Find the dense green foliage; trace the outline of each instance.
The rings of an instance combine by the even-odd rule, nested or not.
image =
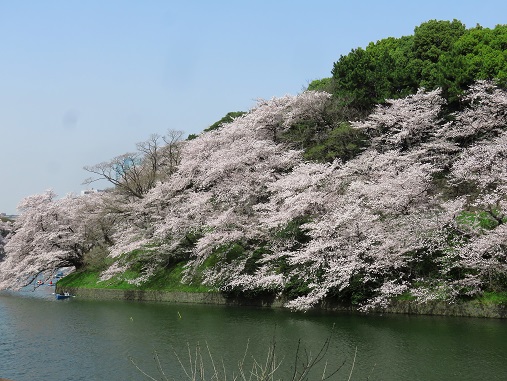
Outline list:
[[[458,96],[477,79],[497,80],[499,85],[505,87],[507,83],[507,25],[498,25],[494,29],[484,28],[478,25],[468,30],[459,20],[447,21],[430,20],[415,28],[413,35],[398,38],[390,37],[371,43],[364,49],[360,47],[341,57],[333,66],[331,78],[316,80],[309,85],[309,89],[326,90],[334,94],[342,105],[356,110],[360,114],[371,109],[375,104],[383,103],[385,99],[397,99],[416,92],[418,88],[424,87],[427,91],[441,87],[444,96],[449,100],[451,107],[458,107]]]
[[[357,47],[348,54],[342,56],[333,64],[332,77],[314,80],[308,86],[308,90],[317,90],[330,92],[334,96],[328,108],[326,122],[319,125],[295,126],[286,137],[299,148],[305,150],[305,157],[310,160],[323,161],[331,161],[337,158],[346,161],[354,157],[368,144],[364,135],[350,128],[348,121],[363,119],[372,110],[375,105],[384,103],[386,99],[398,99],[417,92],[420,87],[429,90],[442,88],[442,95],[448,100],[447,111],[451,112],[461,107],[459,96],[477,79],[495,80],[500,87],[507,87],[507,25],[498,25],[494,29],[484,28],[478,25],[468,30],[459,20],[447,21],[430,20],[415,28],[413,35],[397,38],[391,37],[369,43],[366,48]]]
[[[413,35],[398,38],[390,37],[374,42],[370,42],[366,48],[357,47],[348,54],[342,56],[333,65],[330,77],[315,80],[308,84],[307,90],[326,91],[334,95],[324,119],[295,125],[281,138],[295,148],[304,150],[306,159],[321,162],[330,162],[337,158],[346,161],[356,156],[368,143],[364,135],[350,127],[349,121],[362,119],[367,116],[375,105],[384,103],[386,99],[398,99],[417,92],[420,87],[429,90],[441,88],[442,94],[448,101],[448,108],[450,112],[460,107],[460,95],[476,80],[484,79],[495,80],[501,88],[507,86],[507,25],[498,25],[494,29],[484,28],[479,25],[468,29],[459,20],[447,21],[430,20],[416,27]],[[229,112],[223,118],[209,126],[204,132],[214,130],[244,114],[244,112]],[[194,139],[197,135],[192,134],[188,139]]]

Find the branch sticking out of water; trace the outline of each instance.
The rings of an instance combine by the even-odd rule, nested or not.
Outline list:
[[[244,354],[237,364],[238,368],[228,373],[223,358],[219,367],[206,341],[206,350],[204,355],[199,342],[196,346],[194,351],[187,342],[187,359],[182,359],[175,349],[174,354],[187,381],[280,381],[283,358],[279,359],[276,352],[276,341],[274,340],[267,349],[266,358],[260,361],[251,354],[251,364],[247,360],[249,353],[249,342],[248,340]],[[294,359],[293,371],[289,381],[300,381],[309,380],[310,373],[317,372],[319,364],[323,363],[320,380],[331,380],[345,366],[345,360],[328,374],[330,362],[328,354],[332,337],[332,333],[315,354],[303,347],[300,339],[298,342]],[[162,379],[163,381],[180,380],[175,378],[169,378],[163,370],[158,353],[155,350],[154,355],[158,373],[158,379],[147,373],[137,365],[131,356],[130,360],[137,370],[150,380]],[[348,381],[352,379],[357,356],[357,347],[356,347],[352,364],[348,377]]]

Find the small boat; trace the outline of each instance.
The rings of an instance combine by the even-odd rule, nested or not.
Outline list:
[[[70,297],[73,295],[71,295],[67,292],[66,292],[62,294],[55,294],[57,300],[61,299],[65,299]]]

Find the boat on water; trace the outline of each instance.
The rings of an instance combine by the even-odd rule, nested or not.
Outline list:
[[[55,296],[57,300],[70,298],[73,295],[71,295],[67,292],[66,292],[62,294],[56,293]]]

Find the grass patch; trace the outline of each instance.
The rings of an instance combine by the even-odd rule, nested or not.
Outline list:
[[[97,284],[99,280],[100,273],[97,271],[88,271],[79,271],[71,273],[62,278],[58,282],[58,286],[62,287],[66,287],[93,288],[98,288]]]
[[[401,301],[415,301],[416,299],[417,298],[410,293],[411,292],[404,292],[404,293],[397,296],[396,296],[394,300]]]
[[[507,304],[507,292],[484,292],[477,300],[481,302],[481,303],[490,304],[503,304],[503,303]]]
[[[185,284],[181,282],[185,262],[180,262],[169,268],[160,270],[156,273],[146,282],[138,286],[130,283],[127,281],[135,279],[139,276],[138,272],[129,270],[106,281],[100,281],[100,271],[90,270],[90,269],[72,273],[58,281],[60,287],[108,289],[135,290],[177,291],[180,292],[209,292],[214,290],[212,288],[198,284]]]
[[[168,269],[161,270],[155,274],[145,283],[140,286],[139,289],[146,290],[160,290],[186,292],[206,292],[213,291],[212,288],[199,284],[185,284],[181,282],[184,269],[185,262],[180,262]]]

